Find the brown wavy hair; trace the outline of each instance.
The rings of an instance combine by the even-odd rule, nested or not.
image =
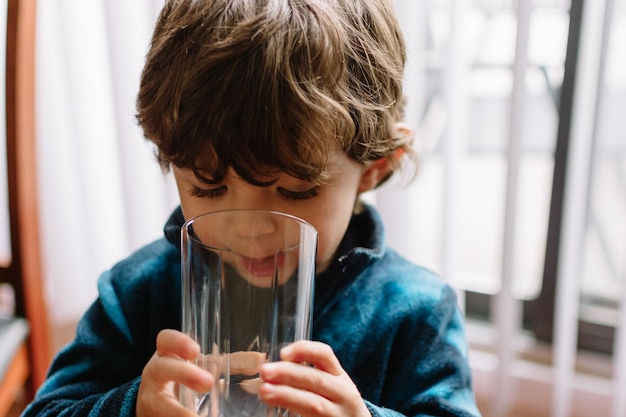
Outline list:
[[[339,148],[353,160],[364,163],[382,158],[393,160],[394,151],[403,147],[411,155],[410,144],[412,138],[393,127],[402,117],[402,79],[406,56],[403,38],[390,1],[386,0],[168,0],[158,18],[142,75],[137,102],[137,119],[146,137],[156,145],[157,158],[165,169],[171,165],[193,169],[196,175],[219,182],[231,166],[244,180],[254,184],[279,172],[311,181],[324,181],[329,154]]]

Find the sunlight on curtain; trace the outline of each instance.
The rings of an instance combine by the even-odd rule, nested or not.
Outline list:
[[[153,156],[153,152],[134,120],[135,99],[140,73],[158,6],[156,1],[101,0],[97,1],[66,0],[51,2],[40,2],[38,10],[37,57],[37,125],[39,145],[43,252],[48,282],[48,292],[53,322],[71,321],[82,314],[96,296],[96,280],[101,273],[142,245],[162,235],[162,227],[175,202],[171,181],[164,177]]]

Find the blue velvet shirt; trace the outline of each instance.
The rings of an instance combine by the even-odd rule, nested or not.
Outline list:
[[[345,370],[353,379],[373,416],[479,416],[472,389],[462,317],[458,309],[454,291],[433,272],[410,263],[385,245],[382,223],[374,208],[367,206],[360,214],[354,215],[338,252],[340,256],[326,271],[316,277],[313,329],[313,339],[325,342],[332,347]],[[79,322],[75,339],[58,353],[52,364],[48,377],[23,416],[134,416],[137,394],[143,368],[154,352],[157,333],[164,328],[180,329],[181,292],[180,233],[183,217],[178,208],[165,226],[165,237],[141,249],[103,274],[98,283],[99,297]]]

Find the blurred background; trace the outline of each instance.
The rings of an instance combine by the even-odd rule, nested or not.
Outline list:
[[[401,176],[367,197],[379,207],[386,222],[389,244],[412,260],[436,270],[458,290],[459,302],[466,315],[477,398],[485,416],[626,416],[626,227],[626,0],[394,0],[406,37],[409,59],[406,73],[407,121],[417,133],[415,144],[423,160],[418,178],[409,183]],[[132,251],[161,236],[163,224],[178,201],[171,177],[162,173],[134,118],[139,76],[161,0],[62,0],[37,2],[37,130],[41,217],[46,297],[56,349],[71,339],[76,322],[96,296],[97,276]],[[3,175],[0,169],[0,259],[10,256]]]

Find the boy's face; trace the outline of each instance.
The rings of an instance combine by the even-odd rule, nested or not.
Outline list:
[[[232,209],[250,209],[278,211],[298,217],[308,222],[318,230],[317,272],[322,272],[329,266],[344,235],[352,215],[357,195],[374,187],[387,173],[386,164],[375,163],[367,165],[359,164],[338,151],[333,154],[329,168],[329,179],[323,184],[318,186],[285,174],[279,175],[277,181],[270,186],[261,187],[250,184],[238,177],[231,169],[220,184],[209,185],[199,180],[190,169],[182,169],[174,167],[173,171],[176,181],[184,215],[188,219],[207,212]],[[259,178],[259,180],[269,180],[275,178]]]

